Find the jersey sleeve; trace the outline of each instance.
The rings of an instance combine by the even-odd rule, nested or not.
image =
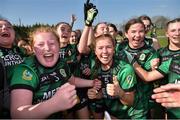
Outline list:
[[[11,80],[10,87],[11,90],[16,89],[27,89],[33,91],[35,90],[38,84],[38,79],[34,71],[29,67],[21,64],[22,65],[18,65],[15,69]]]
[[[165,76],[167,73],[168,75],[170,65],[172,60],[173,59],[168,59],[170,60],[163,61],[159,67],[158,67],[157,71],[158,71]]]
[[[151,68],[151,60],[156,59],[154,58],[159,58],[158,53],[156,51],[152,51],[152,53],[151,51],[147,57],[146,61],[144,65],[144,67],[146,70],[150,70]]]
[[[129,92],[134,90],[136,83],[137,83],[135,73],[133,68],[130,64],[126,64],[123,68],[123,69],[118,72],[118,76],[117,77],[120,85],[123,90],[128,91],[129,91]]]

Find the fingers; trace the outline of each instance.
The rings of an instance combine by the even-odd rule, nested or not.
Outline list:
[[[114,84],[107,84],[106,90],[107,88],[107,94],[111,96],[114,96],[115,95]]]
[[[95,90],[99,90],[100,89],[102,84],[100,80],[96,79],[93,81],[93,87]]]
[[[168,84],[161,86],[162,89],[167,90],[180,90],[180,84]]]
[[[154,69],[158,68],[159,64],[159,60],[160,62],[159,58],[154,58],[156,59],[151,60],[151,68]]]
[[[162,103],[161,105],[168,108],[172,107],[175,108],[179,105],[175,103]]]
[[[86,3],[86,5],[88,5],[90,0],[87,0]]]
[[[89,68],[85,68],[83,71],[83,74],[86,75],[90,75],[91,71]]]
[[[161,103],[162,106],[167,107],[177,107],[177,105],[176,101],[174,101],[172,97],[169,95],[167,94],[169,93],[159,93],[161,94],[152,95],[152,98],[156,100],[155,101],[158,103]]]
[[[113,82],[115,85],[119,84],[117,77],[118,76],[113,76]]]
[[[71,83],[66,83],[60,87],[59,90],[60,90],[63,89],[61,90],[71,91],[75,90],[75,86],[70,84]]]
[[[158,93],[166,91],[166,90],[160,87],[156,88],[152,91],[155,93]]]
[[[168,92],[165,92],[161,93],[153,94],[152,97],[154,99],[158,99],[171,97],[170,96]]]
[[[88,97],[90,99],[95,99],[97,94],[98,94],[98,91],[97,90],[92,88],[93,89],[88,89],[88,93],[87,91]]]

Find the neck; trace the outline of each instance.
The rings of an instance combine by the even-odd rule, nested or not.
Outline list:
[[[106,70],[105,71],[110,69],[112,65],[113,61],[110,61],[110,63],[105,65],[103,63],[101,66],[102,70]]]
[[[63,42],[61,43],[60,44],[60,48],[66,47],[68,44],[69,43]]]
[[[175,51],[180,50],[180,45],[178,44],[179,45],[173,44],[169,44],[169,49]]]

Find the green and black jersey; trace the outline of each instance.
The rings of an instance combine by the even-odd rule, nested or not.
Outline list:
[[[97,107],[101,105],[98,105],[99,102],[103,107],[104,110],[106,110],[112,115],[118,118],[129,118],[128,114],[127,116],[127,111],[129,107],[125,105],[124,105],[120,102],[120,98],[116,97],[108,96],[106,88],[107,84],[112,83],[113,83],[113,77],[115,77],[116,76],[120,86],[124,91],[129,92],[134,91],[136,83],[137,83],[135,74],[133,69],[132,66],[123,61],[120,60],[115,56],[113,60],[113,64],[111,68],[110,69],[106,71],[102,70],[100,65],[97,65],[100,67],[95,66],[93,67],[97,70],[93,70],[97,72],[96,76],[100,81],[101,79],[102,84],[102,88],[101,89],[103,96],[102,102],[98,101],[96,105]],[[94,106],[95,108],[95,103]],[[95,77],[94,75],[93,77]]]
[[[145,43],[143,47],[137,49],[133,49],[129,46],[128,41],[124,41],[123,43],[116,47],[116,56],[118,56],[120,60],[121,59],[122,59],[128,62],[130,62],[128,58],[129,57],[131,56],[136,59],[136,60],[141,66],[141,67],[147,71],[150,71],[151,69],[150,61],[155,58],[158,58],[158,54],[154,48],[146,44]],[[138,119],[146,118],[147,116],[148,111],[150,106],[149,105],[151,95],[154,87],[153,82],[145,82],[139,78],[137,74],[137,81],[136,96],[134,104],[130,113],[133,119]]]
[[[87,75],[83,72],[88,69],[91,70],[91,58],[90,54],[81,54],[81,58],[77,65],[77,66],[74,71],[74,76],[82,78],[89,80],[90,79],[90,75]],[[75,110],[78,110],[88,105],[88,99],[87,92],[89,88],[90,87],[85,87],[87,88],[76,88],[77,92],[77,96],[79,97],[80,101],[81,102],[77,104],[71,109],[70,109],[72,113],[74,109]]]
[[[8,48],[0,47],[0,58],[2,61],[3,69],[0,70],[2,70],[1,75],[2,77],[4,72],[4,77],[0,84],[3,86],[3,89],[2,89],[0,94],[4,94],[2,95],[3,97],[3,112],[4,112],[2,116],[6,118],[9,118],[10,115],[7,115],[11,113],[9,112],[10,106],[10,96],[9,89],[10,81],[12,77],[14,70],[15,66],[22,63],[24,61],[25,57],[27,57],[25,50],[22,48],[16,47],[18,46],[13,46],[12,48]]]
[[[78,54],[77,45],[74,45],[68,44],[66,47],[60,48],[59,54],[60,52],[60,58],[68,63],[69,66],[72,73],[73,73],[76,66],[78,62],[77,58]]]
[[[50,68],[42,67],[44,66],[40,65],[35,57],[36,56],[31,56],[25,60],[24,63],[21,64],[16,67],[16,70],[13,75],[11,82],[11,90],[16,89],[27,89],[32,91],[33,93],[33,104],[35,104],[46,100],[50,98],[55,94],[57,89],[62,85],[67,82],[68,82],[68,80],[71,76],[71,74],[68,66],[65,62],[61,61],[57,63],[54,67]]]
[[[157,70],[165,77],[164,80],[166,80],[167,83],[171,83],[178,84],[180,83],[180,50],[176,51],[169,50],[168,47],[164,47],[166,48],[162,48],[157,51],[160,53],[161,60],[161,64]],[[167,109],[168,114],[168,118],[173,119],[175,119],[180,118],[180,108],[171,108]]]
[[[149,37],[145,37],[145,39],[144,40],[147,45],[153,47],[153,39]]]

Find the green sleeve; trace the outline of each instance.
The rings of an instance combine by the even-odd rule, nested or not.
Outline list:
[[[157,70],[164,75],[167,75],[169,71],[169,69],[172,59],[168,59],[170,60],[163,61],[160,66],[159,66]]]
[[[121,87],[123,89],[126,91],[133,91],[136,84],[137,83],[135,73],[133,67],[129,64],[127,64],[122,68],[123,69],[118,72],[118,76],[117,77]]]
[[[150,70],[151,68],[151,60],[156,59],[154,58],[158,58],[158,54],[155,50],[154,52],[149,53],[149,55],[144,65],[144,67],[146,70]]]
[[[33,70],[29,67],[21,64],[22,65],[19,65],[16,67],[12,77],[10,85],[11,87],[11,89],[27,89],[32,90],[32,91],[36,89],[38,84],[38,80],[37,76]]]

